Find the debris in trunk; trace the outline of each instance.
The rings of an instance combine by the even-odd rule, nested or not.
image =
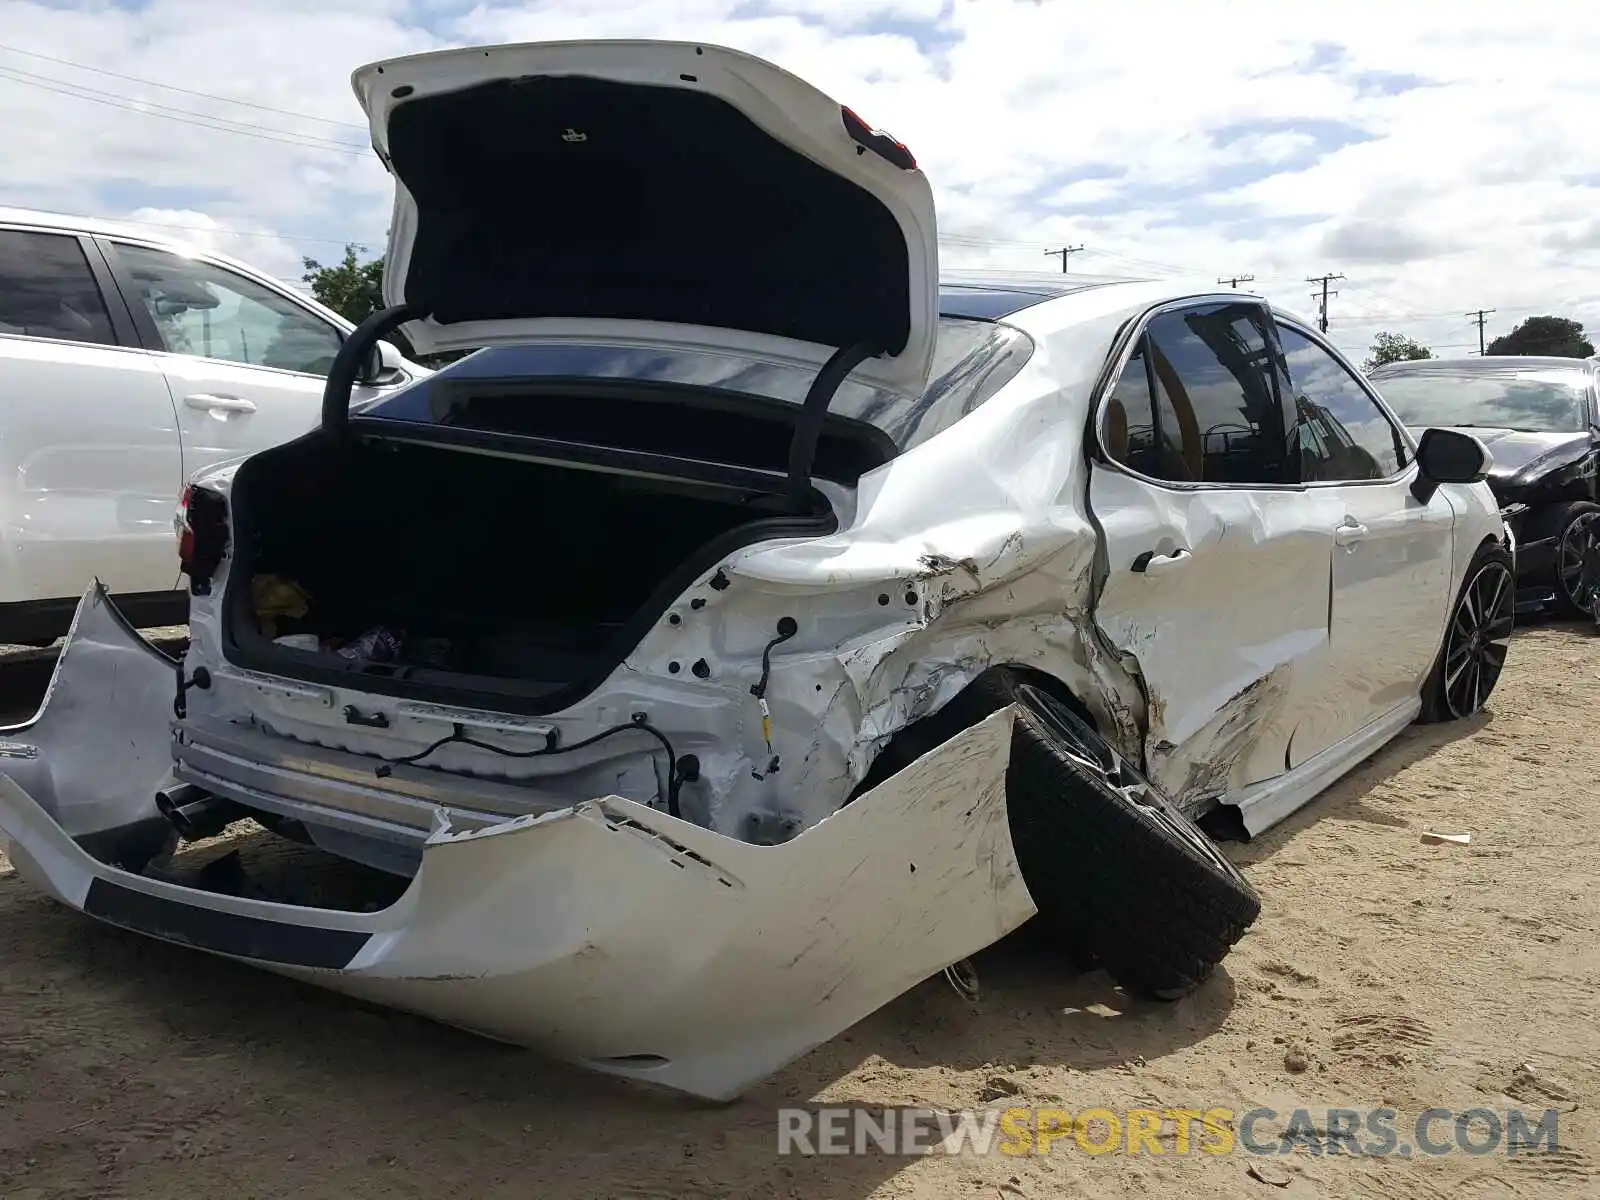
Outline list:
[[[298,633],[274,637],[274,644],[292,649],[311,651],[316,652],[322,649],[321,639],[315,633]]]
[[[382,626],[367,631],[336,651],[339,656],[347,659],[377,662],[392,662],[398,657],[402,642],[400,636]]]
[[[251,581],[253,607],[262,633],[269,638],[275,638],[279,631],[278,621],[285,618],[300,620],[306,616],[310,607],[310,597],[299,585],[278,575],[262,574],[253,577]]]

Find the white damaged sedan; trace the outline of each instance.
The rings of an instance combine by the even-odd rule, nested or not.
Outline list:
[[[1075,277],[940,277],[931,189],[907,148],[776,66],[714,46],[618,41],[460,49],[365,66],[353,79],[396,193],[382,311],[350,336],[329,379],[321,429],[196,480],[184,497],[180,553],[191,591],[191,646],[178,664],[137,638],[96,584],[86,595],[43,708],[0,746],[0,823],[20,875],[90,915],[626,1076],[728,1099],[906,990],[1038,917],[1075,962],[1098,962],[1128,989],[1168,997],[1198,986],[1256,917],[1261,901],[1201,828],[1255,834],[1293,812],[1412,722],[1475,713],[1502,670],[1512,622],[1511,544],[1485,480],[1489,453],[1468,434],[1433,429],[1416,443],[1350,365],[1305,323],[1245,294]],[[372,889],[295,897],[184,863],[221,834],[292,838]],[[420,352],[478,349],[438,375],[352,413],[348,390],[379,337],[401,328]]]

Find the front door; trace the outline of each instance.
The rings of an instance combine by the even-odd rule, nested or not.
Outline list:
[[[325,378],[343,341],[343,331],[290,297],[214,262],[182,256],[120,239],[106,246],[132,310],[164,371],[177,412],[185,479],[216,463],[262,450],[303,435],[319,425]],[[358,388],[352,400],[369,399],[374,392]]]
[[[1259,303],[1207,301],[1168,306],[1150,318],[1098,415],[1099,450],[1091,466],[1090,507],[1104,534],[1107,573],[1094,616],[1102,633],[1142,675],[1148,701],[1146,768],[1152,779],[1185,807],[1285,772],[1293,731],[1317,692],[1312,672],[1328,643],[1334,529],[1344,512],[1337,496],[1300,487],[1290,456],[1267,335],[1269,318]]]
[[[1417,470],[1398,427],[1347,365],[1311,331],[1282,321],[1276,330],[1290,379],[1291,443],[1310,491],[1326,493],[1341,505],[1334,534],[1332,621],[1323,702],[1295,736],[1291,760],[1297,764],[1400,707],[1416,701],[1442,641],[1452,576],[1453,509],[1442,490],[1421,502],[1410,491]]]

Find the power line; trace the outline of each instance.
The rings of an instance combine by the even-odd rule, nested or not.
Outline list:
[[[1334,280],[1341,280],[1345,278],[1342,274],[1327,273],[1318,277],[1310,277],[1305,282],[1320,283],[1319,327],[1320,331],[1326,333],[1328,329],[1328,317],[1329,283]],[[1338,291],[1333,291],[1331,295],[1337,295]],[[1313,293],[1313,299],[1318,299],[1317,295]]]
[[[328,150],[363,157],[371,151],[350,143],[282,129],[203,114],[57,80],[8,67],[0,67],[0,78],[61,95],[97,103],[129,112],[190,125],[201,128],[311,149]]]
[[[126,74],[0,43],[0,51],[11,53],[125,81],[204,99],[246,107],[304,120],[309,120],[365,132],[367,127],[360,124],[297,112],[251,101],[176,86]]]
[[[1241,282],[1251,282],[1255,280],[1254,274],[1245,274],[1228,277],[1219,277],[1217,281],[1219,284],[1226,283],[1236,289]]]
[[[1060,256],[1062,263],[1062,270],[1064,274],[1068,272],[1068,261],[1071,254],[1083,251],[1085,247],[1081,244],[1076,246],[1066,246],[1056,250],[1045,250],[1045,256]]]
[[[1476,324],[1478,331],[1478,347],[1480,357],[1485,353],[1485,327],[1487,315],[1497,311],[1493,309],[1481,309],[1465,314],[1470,323]]]

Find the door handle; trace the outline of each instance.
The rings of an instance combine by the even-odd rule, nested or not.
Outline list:
[[[188,407],[211,412],[227,412],[254,413],[258,407],[250,400],[235,396],[204,393],[187,395],[184,402]]]
[[[1347,547],[1359,541],[1367,535],[1369,531],[1365,525],[1352,521],[1348,521],[1334,529],[1334,540],[1336,545]]]
[[[1154,574],[1184,564],[1192,558],[1191,552],[1184,548],[1179,548],[1167,554],[1158,554],[1154,551],[1145,551],[1135,558],[1130,569],[1136,573]]]

